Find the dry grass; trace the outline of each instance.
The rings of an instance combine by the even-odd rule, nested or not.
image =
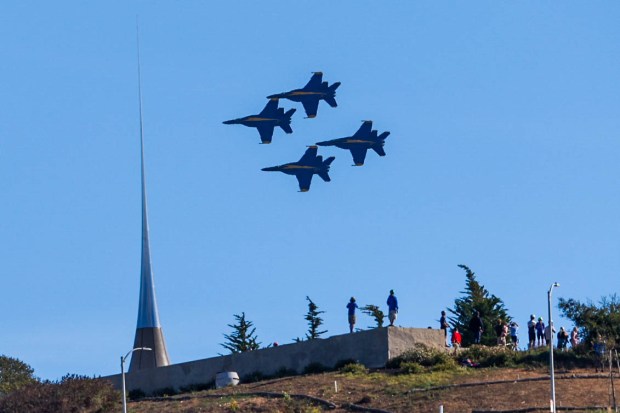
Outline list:
[[[380,371],[367,374],[331,373],[292,377],[242,385],[232,388],[199,392],[155,400],[130,403],[130,412],[136,413],[157,412],[216,412],[277,412],[314,413],[327,409],[305,400],[298,400],[293,395],[304,394],[320,398],[333,403],[339,407],[333,412],[345,412],[350,403],[395,412],[436,412],[442,404],[445,412],[470,412],[474,410],[498,410],[523,409],[529,407],[548,407],[550,388],[547,371],[543,369],[490,369],[463,369],[415,374],[400,374],[396,371]],[[557,374],[556,391],[559,409],[563,406],[607,406],[609,402],[609,378],[602,375],[591,378],[578,378],[578,376],[593,375],[593,370],[573,370]],[[285,396],[278,398],[246,395],[260,392],[274,392]],[[461,387],[436,387],[450,384],[468,384]],[[338,382],[339,392],[335,392],[334,381]],[[539,381],[521,381],[524,379],[539,379]],[[493,385],[488,382],[504,381]]]

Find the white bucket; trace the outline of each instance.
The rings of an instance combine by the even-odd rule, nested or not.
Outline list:
[[[215,382],[216,388],[220,388],[228,386],[234,386],[238,385],[239,381],[239,377],[237,372],[221,372],[216,374]]]

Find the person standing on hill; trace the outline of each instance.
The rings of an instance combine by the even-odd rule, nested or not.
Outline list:
[[[388,312],[388,317],[390,322],[390,326],[393,326],[398,314],[398,301],[394,293],[394,290],[390,290],[390,294],[388,297],[387,302],[389,313]]]
[[[455,353],[457,353],[460,348],[462,341],[462,336],[457,327],[455,327],[452,334],[451,340],[453,348]]]
[[[441,311],[440,326],[440,330],[441,328],[444,332],[444,342],[447,347],[448,345],[446,342],[449,325],[447,322],[446,313],[445,311]]]
[[[510,336],[512,345],[514,350],[518,350],[518,341],[519,343],[517,332],[518,334],[519,324],[514,321],[513,320],[510,324]]]
[[[498,319],[497,323],[495,326],[495,330],[497,338],[497,345],[500,346],[506,346],[506,330],[507,330],[506,326],[501,319]]]
[[[537,322],[535,326],[537,338],[537,346],[544,346],[546,345],[545,338],[545,325],[542,317],[539,317]]]
[[[353,297],[351,297],[349,302],[346,306],[348,310],[348,320],[350,329],[350,333],[352,333],[354,329],[354,327],[356,323],[356,319],[355,310],[359,307],[356,303],[356,299]]]
[[[476,311],[475,314],[470,321],[469,327],[474,337],[474,344],[480,344],[483,331],[483,322],[480,315],[480,311]]]
[[[570,334],[570,338],[571,348],[573,349],[578,345],[580,341],[579,337],[579,333],[577,327],[575,326],[571,332]]]
[[[530,350],[534,348],[536,343],[536,325],[535,316],[533,313],[530,317],[530,319],[527,324],[528,330],[528,349],[531,349]]]

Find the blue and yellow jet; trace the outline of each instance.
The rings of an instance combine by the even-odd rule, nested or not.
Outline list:
[[[344,149],[350,150],[354,161],[354,166],[363,166],[368,149],[372,149],[380,156],[385,156],[386,154],[383,148],[385,143],[385,139],[389,136],[390,132],[384,132],[379,135],[377,131],[372,129],[372,121],[364,121],[362,125],[359,129],[353,136],[320,142],[317,142],[316,145],[323,146],[335,146]]]
[[[297,109],[291,109],[285,113],[283,108],[278,108],[278,99],[270,99],[270,100],[262,111],[256,115],[252,115],[241,118],[225,121],[222,123],[227,124],[241,124],[250,127],[254,127],[258,129],[262,144],[267,144],[271,143],[275,127],[278,126],[284,130],[288,134],[293,132],[290,126],[291,121],[291,117]]]
[[[322,81],[323,72],[313,72],[313,75],[308,83],[301,89],[297,89],[282,93],[268,96],[270,99],[274,98],[278,99],[283,98],[296,102],[301,102],[303,105],[308,118],[315,118],[318,110],[319,101],[323,100],[328,103],[331,107],[337,107],[337,103],[335,99],[335,95],[336,89],[340,86],[341,82],[337,82],[329,86],[327,82]]]
[[[298,181],[300,190],[302,192],[307,192],[310,188],[312,178],[314,174],[318,174],[325,182],[330,182],[331,180],[328,174],[331,163],[334,161],[335,157],[330,157],[323,161],[323,156],[317,156],[318,146],[310,146],[298,162],[294,162],[272,167],[263,168],[262,171],[279,171],[289,175],[295,175]]]

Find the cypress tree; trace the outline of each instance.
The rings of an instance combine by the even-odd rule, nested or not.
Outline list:
[[[448,318],[452,328],[458,328],[462,335],[463,339],[463,344],[467,345],[473,343],[473,334],[469,328],[469,323],[477,311],[479,311],[484,324],[481,344],[486,345],[495,345],[497,340],[494,328],[499,318],[507,325],[512,319],[507,313],[507,311],[502,300],[489,292],[486,288],[477,281],[475,273],[470,268],[465,265],[457,265],[466,272],[466,279],[465,290],[460,293],[465,295],[455,300],[454,307],[447,310],[453,315]]]
[[[255,335],[255,329],[251,321],[246,320],[244,311],[241,315],[233,315],[237,321],[237,324],[227,325],[233,329],[233,331],[230,335],[224,334],[224,336],[227,342],[220,345],[229,350],[232,354],[245,352],[259,349],[261,344],[257,342],[257,338]]]
[[[307,295],[306,299],[308,302],[308,312],[305,317],[308,322],[309,328],[306,336],[307,340],[319,338],[323,334],[327,332],[327,330],[321,331],[318,330],[323,323],[323,319],[319,315],[325,312],[323,311],[318,311],[318,307]]]

